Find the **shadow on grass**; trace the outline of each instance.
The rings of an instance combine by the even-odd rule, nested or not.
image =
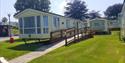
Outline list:
[[[96,32],[95,35],[112,35],[112,32]]]
[[[19,45],[18,45],[14,47],[8,48],[9,49],[21,51],[34,51],[43,46],[47,46],[50,45],[49,41],[44,41],[42,42],[35,42],[24,44],[26,43]]]
[[[14,39],[14,42],[22,42],[24,40],[20,39]],[[10,40],[6,40],[5,42],[10,42]]]
[[[12,47],[8,49],[17,50],[17,51],[43,51],[47,49],[50,48],[56,44],[62,41],[62,40],[59,40],[59,41],[54,41],[53,43],[52,41],[30,42],[26,44],[24,43],[24,44],[18,45],[14,47]],[[71,43],[68,44],[68,46],[70,46],[70,44],[77,43],[87,39],[86,40],[94,37],[89,37],[89,36],[87,38],[83,38],[79,40],[76,40],[74,41],[73,42],[71,41]],[[41,48],[40,47],[41,47]],[[39,49],[40,48],[40,49]]]

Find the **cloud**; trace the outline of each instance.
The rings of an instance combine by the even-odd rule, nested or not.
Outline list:
[[[65,11],[64,7],[66,6],[67,2],[66,0],[51,0],[52,4],[51,2],[51,12],[61,15],[64,15],[64,11]]]
[[[58,8],[59,8],[60,12],[58,12],[62,15],[64,15],[65,7],[67,3],[66,0],[63,0],[61,4],[60,4]]]

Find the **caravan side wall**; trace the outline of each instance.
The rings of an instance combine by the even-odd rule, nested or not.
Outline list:
[[[125,38],[125,9],[122,13],[121,18],[121,38]]]
[[[121,16],[120,18],[122,19],[120,19],[121,23],[121,39],[123,39],[124,38],[125,40],[125,1],[122,9]]]

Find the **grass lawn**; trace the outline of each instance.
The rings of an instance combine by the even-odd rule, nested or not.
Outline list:
[[[26,44],[22,41],[18,39],[17,39],[15,43],[12,43],[12,44],[7,41],[3,42],[0,43],[0,57],[4,57],[8,60],[12,59],[16,57],[20,56],[29,52],[31,52],[35,50],[41,46],[42,46],[41,42],[39,45],[39,43],[31,42],[28,44],[31,46],[24,45]]]
[[[50,53],[36,59],[28,63],[125,63],[125,46],[122,42],[122,41],[119,40],[119,34],[118,36],[119,32],[118,31],[114,31],[112,34],[113,35],[98,35],[94,36],[94,38],[79,42],[80,43],[73,44],[67,47],[62,47],[55,50],[51,52]]]

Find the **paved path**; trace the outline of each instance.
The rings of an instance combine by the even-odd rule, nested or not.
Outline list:
[[[10,37],[0,37],[0,42],[4,41],[9,40]],[[18,36],[14,36],[14,39],[20,38]]]
[[[58,43],[55,43],[43,46],[37,50],[30,53],[24,55],[16,58],[9,61],[9,63],[27,63],[34,59],[44,55],[56,49],[65,45],[65,40],[62,41]],[[72,38],[74,37],[70,38],[66,41],[69,41],[75,38]]]
[[[29,53],[19,57],[9,61],[9,63],[27,63],[32,60],[46,54],[50,52],[50,51],[54,51],[53,50],[58,48],[62,46],[64,46],[65,42],[66,41],[63,41],[59,43],[56,43],[49,45],[44,46],[40,48],[36,51]]]

